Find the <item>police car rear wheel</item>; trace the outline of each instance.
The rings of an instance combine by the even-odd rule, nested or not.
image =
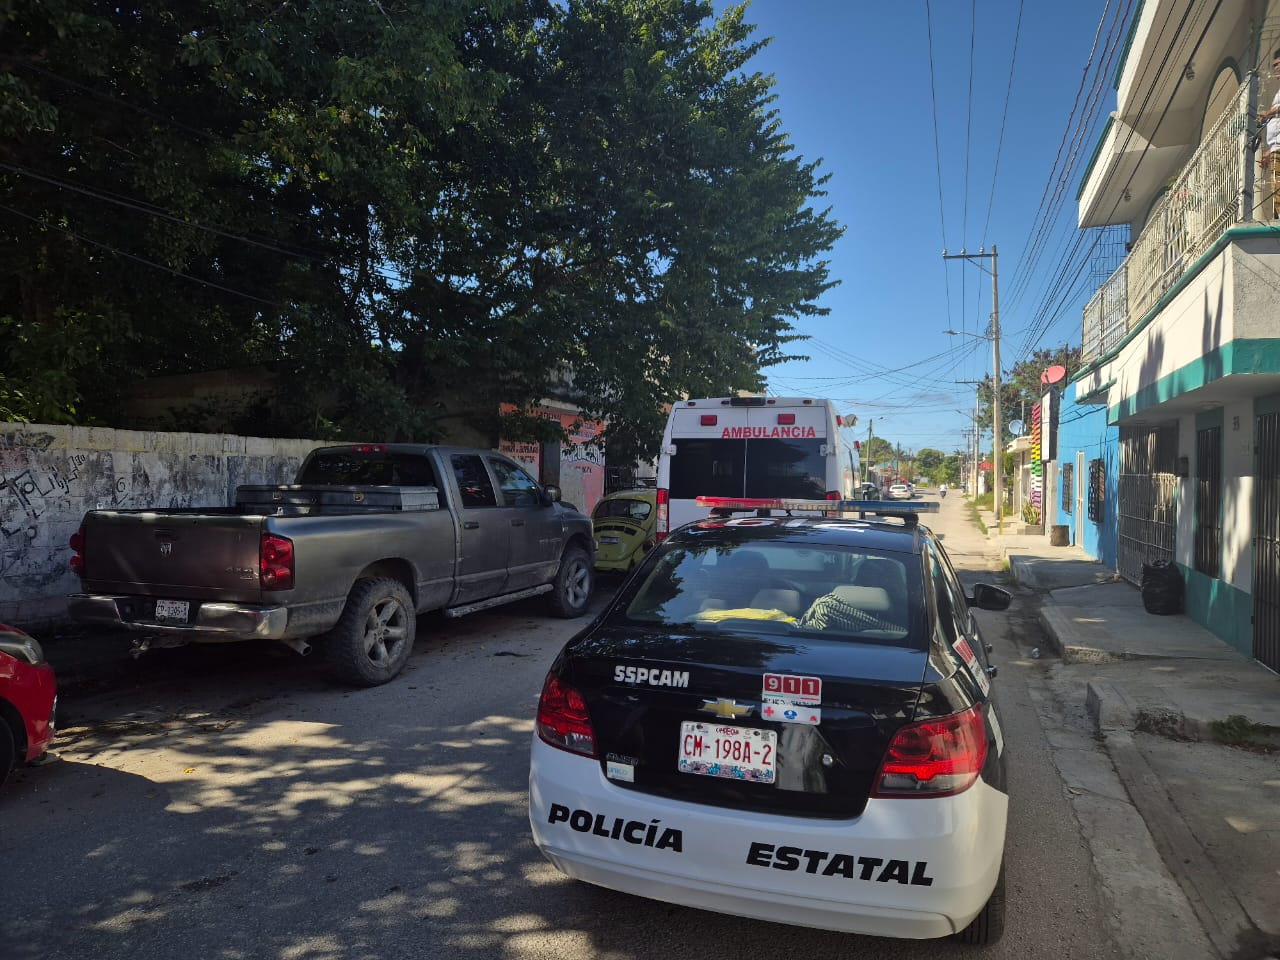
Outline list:
[[[996,943],[1003,935],[1005,911],[1005,878],[1004,867],[1002,863],[996,886],[987,903],[982,910],[966,928],[955,935],[955,939],[963,943],[979,945]]]

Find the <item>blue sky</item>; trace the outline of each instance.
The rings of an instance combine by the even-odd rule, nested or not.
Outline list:
[[[868,418],[875,418],[875,433],[909,448],[961,449],[975,388],[954,381],[980,379],[992,369],[991,343],[974,337],[947,336],[946,328],[985,334],[991,313],[991,276],[973,263],[943,260],[941,252],[998,248],[1002,368],[1007,369],[1030,349],[1080,343],[1082,304],[1099,284],[1086,275],[1058,291],[1054,284],[1076,232],[1075,193],[1106,117],[1116,104],[1112,84],[1118,53],[1107,68],[1106,38],[1129,27],[1115,16],[1134,4],[1121,0],[1055,4],[1034,0],[983,0],[976,4],[949,0],[873,3],[866,0],[753,0],[745,18],[773,41],[752,61],[753,68],[776,77],[777,109],[797,153],[831,175],[826,201],[847,232],[831,253],[831,275],[842,282],[822,299],[830,315],[800,321],[797,331],[814,338],[800,347],[813,358],[768,369],[769,394],[828,396],[859,418],[858,435],[865,438]],[[1107,75],[1090,122],[1077,129],[1071,113],[1083,80],[1101,70]],[[1052,180],[1058,214],[1033,246],[1041,203]],[[936,103],[931,93],[930,30]],[[1074,170],[1064,179],[1065,162],[1074,156]],[[1052,175],[1064,136],[1063,160]]]

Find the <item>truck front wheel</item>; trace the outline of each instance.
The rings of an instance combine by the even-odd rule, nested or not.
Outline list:
[[[339,681],[358,686],[373,686],[386,683],[399,673],[411,654],[416,634],[416,618],[412,601],[406,588],[397,580],[386,578],[359,580],[353,587],[338,623],[330,633],[325,645],[330,669]]]
[[[591,596],[594,582],[594,573],[588,553],[581,546],[568,546],[562,556],[550,598],[550,606],[552,614],[565,618],[575,618],[585,613]]]

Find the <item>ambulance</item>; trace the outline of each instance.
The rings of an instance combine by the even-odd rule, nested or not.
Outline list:
[[[859,452],[839,434],[843,422],[827,399],[750,396],[683,400],[673,407],[664,432],[657,473],[657,540],[686,523],[709,516],[709,509],[697,505],[696,497],[823,499],[850,499],[860,480]]]

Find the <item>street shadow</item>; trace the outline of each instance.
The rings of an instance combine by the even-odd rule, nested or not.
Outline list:
[[[566,879],[540,856],[529,837],[527,805],[528,749],[542,672],[536,669],[508,688],[502,673],[515,659],[521,611],[507,607],[502,638],[481,615],[447,623],[467,629],[441,636],[425,630],[406,673],[386,688],[336,691],[328,679],[252,658],[242,661],[206,653],[170,664],[200,667],[179,686],[153,685],[145,698],[112,695],[85,702],[54,748],[79,759],[24,772],[17,790],[1,800],[4,818],[0,846],[7,875],[26,880],[9,888],[0,939],[10,960],[199,956],[216,960],[345,960],[349,958],[664,958],[695,953],[706,960],[741,957],[744,943],[754,955],[829,958],[914,957],[918,945],[765,923],[637,898]],[[461,671],[486,671],[477,682],[501,692],[499,711],[479,716],[438,672],[444,656],[459,658]],[[1037,916],[1030,911],[1010,917],[1010,934],[985,956],[1033,956]],[[933,957],[969,957],[972,949],[944,941],[928,945]]]

